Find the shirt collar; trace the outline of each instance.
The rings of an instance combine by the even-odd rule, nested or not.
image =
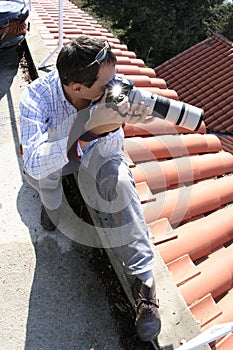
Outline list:
[[[55,77],[57,80],[58,91],[58,95],[60,95],[61,100],[64,102],[68,102],[65,96],[62,85],[59,75],[58,71],[56,68]]]

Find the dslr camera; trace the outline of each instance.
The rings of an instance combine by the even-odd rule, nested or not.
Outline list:
[[[196,131],[200,126],[204,116],[204,110],[184,102],[178,101],[171,99],[158,95],[153,94],[148,91],[139,89],[134,87],[134,83],[123,75],[118,74],[114,79],[110,81],[108,85],[107,90],[106,100],[107,106],[117,110],[117,104],[121,102],[127,95],[131,104],[138,104],[143,101],[145,107],[149,107],[149,111],[148,115],[150,115],[166,120],[189,130]]]

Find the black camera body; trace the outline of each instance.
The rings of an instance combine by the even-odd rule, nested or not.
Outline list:
[[[117,75],[116,77],[109,82],[107,89],[106,103],[110,104],[113,109],[115,109],[115,105],[116,105],[122,101],[125,97],[129,95],[131,91],[134,87],[134,83],[123,76]]]
[[[106,101],[107,107],[110,107],[115,110],[118,110],[117,106],[127,95],[130,103],[137,105],[141,102],[143,102],[145,107],[149,107],[148,117],[150,115],[163,119],[167,120],[172,123],[193,131],[196,131],[200,126],[204,116],[204,110],[197,107],[180,101],[178,101],[171,99],[158,95],[153,94],[148,91],[139,89],[134,87],[134,83],[123,75],[117,75],[108,85],[107,90]]]

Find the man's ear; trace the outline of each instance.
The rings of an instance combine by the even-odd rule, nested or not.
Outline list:
[[[73,83],[72,88],[73,91],[77,93],[78,92],[80,92],[81,88],[81,84],[79,83]]]

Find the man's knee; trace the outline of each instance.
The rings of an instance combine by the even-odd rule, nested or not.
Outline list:
[[[125,201],[129,202],[132,197],[132,189],[134,192],[134,188],[128,176],[121,176],[118,171],[112,171],[110,172],[104,172],[104,176],[102,176],[98,177],[96,182],[97,190],[100,196],[105,200],[110,202],[119,200],[122,205]]]
[[[107,201],[113,201],[117,199],[118,195],[116,183],[114,183],[114,180],[116,180],[111,178],[111,177],[103,179],[102,179],[100,183],[97,183],[97,186],[98,192],[103,199]]]

